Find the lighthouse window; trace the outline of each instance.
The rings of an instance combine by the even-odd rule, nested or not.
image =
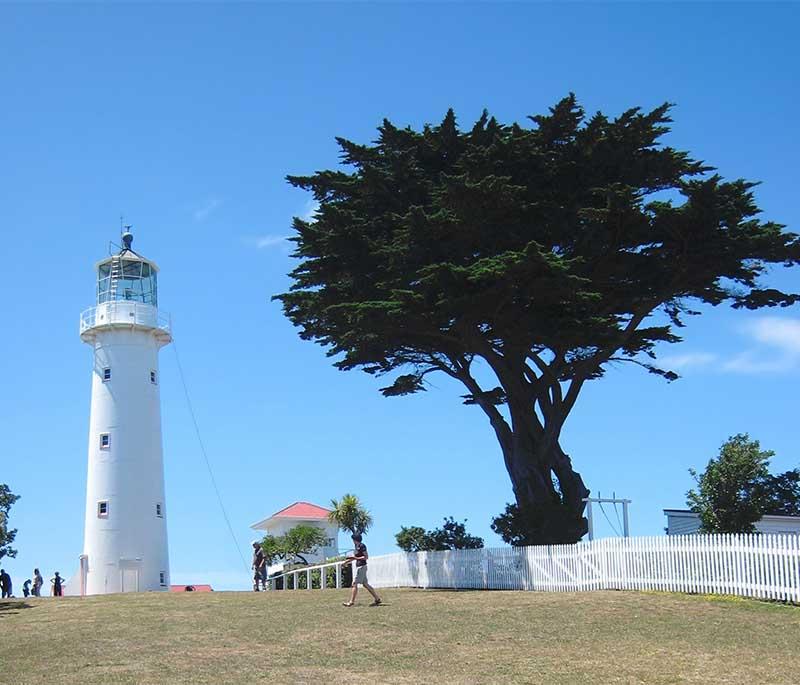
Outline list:
[[[160,586],[165,586],[166,584],[165,575],[165,571],[164,573],[163,571],[159,573]]]
[[[111,369],[109,368],[104,368],[103,371],[103,381],[106,382],[110,380],[111,378]]]
[[[122,276],[117,284],[116,299],[132,300],[148,304],[157,305],[156,289],[156,272],[149,263],[136,260],[122,259]]]
[[[100,449],[108,449],[110,445],[110,434],[106,433],[102,433],[104,434],[100,434]]]
[[[99,304],[109,301],[110,285],[110,264],[104,264],[99,267],[98,272],[98,284],[97,301]]]
[[[156,371],[152,370],[150,372],[150,381],[153,385],[157,384],[157,376]]]
[[[157,306],[157,273],[155,268],[147,262],[137,259],[123,259],[118,261],[108,262],[98,267],[97,282],[97,300],[98,304],[116,300],[129,300]]]
[[[156,516],[160,518],[163,518],[162,505],[161,503],[156,503]]]
[[[99,501],[97,508],[97,514],[99,518],[108,518],[108,507],[109,509],[108,501]]]

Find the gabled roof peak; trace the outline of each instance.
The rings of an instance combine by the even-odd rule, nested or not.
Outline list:
[[[331,510],[312,503],[302,501],[298,501],[276,512],[265,519],[250,526],[253,530],[269,530],[271,525],[280,519],[308,520],[327,521]]]
[[[272,517],[299,518],[312,518],[326,519],[331,510],[305,501],[298,501],[273,514]]]

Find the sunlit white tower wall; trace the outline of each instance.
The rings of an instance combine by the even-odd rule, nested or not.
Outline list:
[[[80,314],[80,338],[93,347],[93,359],[84,544],[80,576],[81,594],[168,590],[170,583],[161,428],[158,354],[161,347],[171,342],[169,317],[158,310],[157,265],[133,251],[131,232],[122,235],[123,247],[116,253],[96,264],[97,292],[96,305]]]

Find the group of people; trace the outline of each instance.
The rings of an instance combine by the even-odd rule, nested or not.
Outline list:
[[[38,568],[34,568],[33,579],[27,579],[23,584],[23,593],[24,597],[32,596],[37,597],[41,597],[41,589],[44,584],[43,578]],[[2,598],[9,598],[13,597],[13,586],[11,577],[4,569],[0,569],[0,590],[2,593]],[[64,580],[56,570],[54,577],[50,579],[52,594],[54,596],[62,596]]]
[[[353,534],[354,553],[345,557],[345,562],[356,562],[356,572],[352,582],[352,588],[350,600],[343,603],[343,606],[350,607],[354,605],[357,595],[359,585],[363,585],[373,597],[373,602],[370,606],[379,606],[383,602],[367,580],[367,565],[368,555],[367,548],[360,534]],[[254,571],[254,591],[267,590],[267,574],[266,559],[259,541],[253,541],[253,558],[252,567]]]

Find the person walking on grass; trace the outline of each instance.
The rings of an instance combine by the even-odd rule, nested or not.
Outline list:
[[[354,551],[353,556],[348,556],[345,561],[351,562],[356,561],[356,573],[352,583],[352,590],[350,600],[342,604],[343,606],[350,607],[354,605],[358,590],[358,584],[363,585],[372,596],[374,600],[370,606],[378,606],[383,602],[367,580],[367,564],[368,554],[366,545],[362,541],[362,537],[359,533],[351,536],[354,543]]]
[[[32,595],[36,597],[41,597],[41,588],[44,582],[41,574],[38,568],[34,568],[34,573],[32,591]]]

